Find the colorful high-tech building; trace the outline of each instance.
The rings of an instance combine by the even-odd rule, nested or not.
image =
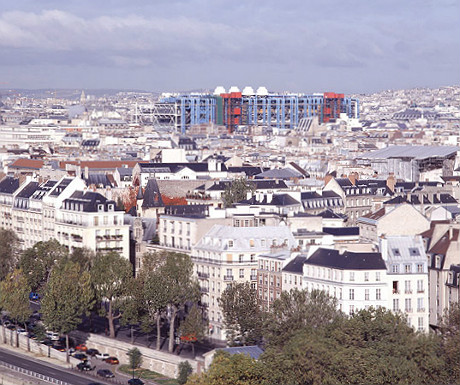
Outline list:
[[[256,92],[250,87],[245,87],[242,92],[236,87],[232,87],[227,91],[222,87],[217,87],[213,94],[185,94],[163,97],[152,107],[151,114],[153,124],[159,126],[167,126],[185,134],[191,126],[210,123],[225,126],[230,134],[242,126],[259,126],[276,127],[280,129],[295,129],[303,118],[318,117],[319,123],[326,123],[339,117],[342,112],[351,118],[359,118],[359,100],[340,94],[329,92],[321,94],[281,94],[269,93],[265,87],[259,87]]]

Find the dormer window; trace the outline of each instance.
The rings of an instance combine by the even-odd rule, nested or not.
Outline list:
[[[233,248],[234,244],[233,240],[228,240],[228,246],[229,248]]]
[[[113,211],[114,209],[114,208],[113,204],[109,204],[108,207],[108,211]]]
[[[418,248],[409,248],[409,252],[411,256],[418,256],[420,255],[419,250]]]
[[[401,256],[400,251],[398,248],[396,248],[392,250],[395,257],[396,256]]]
[[[102,204],[98,204],[98,211],[103,211],[104,209],[104,205]]]

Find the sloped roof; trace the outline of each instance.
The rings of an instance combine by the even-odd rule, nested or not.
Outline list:
[[[291,261],[283,268],[283,272],[289,272],[298,274],[302,274],[303,272],[303,268],[304,262],[308,259],[304,256],[298,255],[300,256],[297,256]]]
[[[342,254],[337,250],[320,248],[318,248],[305,263],[319,266],[328,267],[346,270],[383,270],[387,268],[382,258],[380,253],[376,253],[364,252],[362,253],[346,251]]]
[[[158,185],[156,179],[149,179],[146,187],[143,193],[143,201],[142,206],[143,208],[164,207],[164,205]]]
[[[0,193],[9,194],[13,194],[19,187],[19,178],[15,178],[8,176],[7,176],[0,181]]]
[[[31,169],[38,170],[42,168],[44,164],[43,160],[30,159],[21,158],[17,159],[7,167],[17,169]]]

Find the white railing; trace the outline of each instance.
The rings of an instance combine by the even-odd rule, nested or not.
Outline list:
[[[54,378],[49,376],[34,372],[30,370],[13,365],[2,361],[0,361],[0,365],[8,368],[14,371],[33,377],[53,384],[62,385],[72,385],[68,383]]]

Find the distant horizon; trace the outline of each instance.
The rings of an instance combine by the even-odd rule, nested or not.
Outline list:
[[[224,0],[172,0],[166,1],[125,0],[64,2],[60,0],[18,0],[4,3],[0,12],[0,87],[19,89],[141,89],[159,93],[195,89],[213,89],[217,86],[250,85],[255,88],[263,86],[270,90],[288,90],[292,93],[333,91],[349,94],[370,94],[393,89],[438,88],[441,84],[460,84],[460,0],[378,0],[367,2],[356,0],[324,0],[319,2],[286,0],[281,3],[275,0],[235,2]]]

